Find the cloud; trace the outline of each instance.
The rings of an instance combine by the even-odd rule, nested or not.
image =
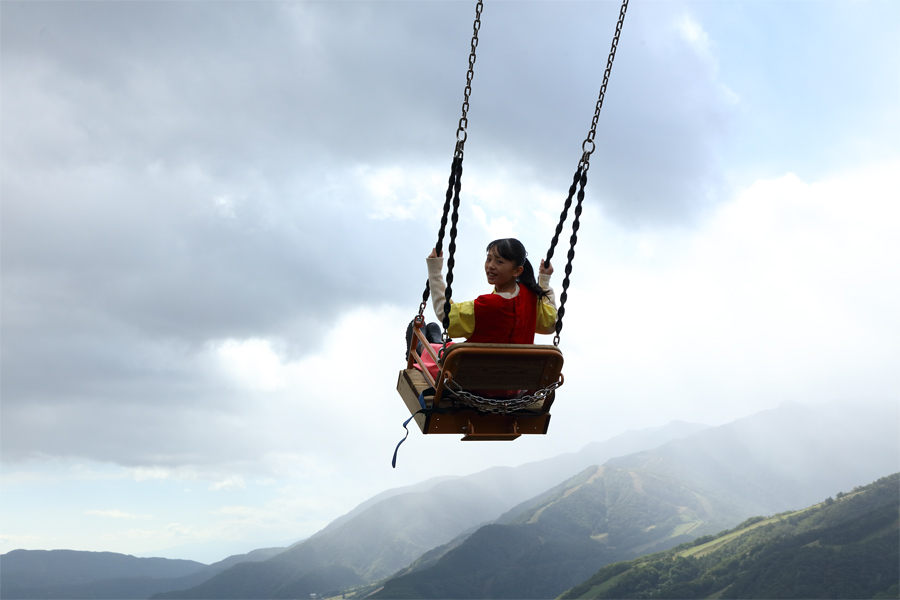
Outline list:
[[[84,511],[84,514],[91,516],[96,516],[114,519],[152,519],[152,515],[138,515],[125,512],[115,509],[109,510],[90,510]]]
[[[293,340],[292,353],[308,351],[324,332],[322,324],[369,296],[399,301],[396,261],[386,258],[404,250],[411,231],[436,223],[449,155],[437,118],[459,92],[450,75],[461,72],[451,48],[466,45],[471,15],[456,3],[371,5],[367,3],[232,5],[213,11],[201,5],[100,5],[76,3],[56,7],[17,5],[5,8],[4,63],[4,297],[5,335],[16,348],[8,388],[57,394],[89,386],[90,371],[101,381],[147,379],[164,372],[176,380],[190,379],[191,358],[204,343],[261,335]],[[484,73],[478,72],[482,139],[470,142],[471,161],[489,171],[500,155],[517,167],[506,170],[510,180],[523,179],[522,187],[549,187],[546,174],[565,164],[564,174],[551,181],[563,194],[578,156],[557,164],[566,128],[582,135],[591,115],[576,120],[566,98],[549,93],[567,74],[581,90],[586,107],[596,91],[572,75],[592,68],[580,57],[565,69],[550,68],[569,35],[549,26],[545,51],[535,56],[528,28],[509,28],[504,23],[566,20],[577,7],[607,22],[591,5],[539,4],[496,7],[485,28]],[[699,180],[680,164],[679,184],[652,166],[654,178],[633,169],[664,145],[641,142],[642,160],[630,160],[633,132],[620,131],[613,159],[629,166],[594,171],[615,174],[605,201],[612,216],[640,220],[657,210],[682,214],[678,189],[696,191]],[[685,138],[665,132],[673,126],[706,131],[674,116],[659,115],[655,126],[640,128],[671,141]],[[613,96],[657,97],[657,93],[635,89],[626,64]],[[666,48],[647,54],[632,42],[632,60],[653,61],[669,55]],[[535,70],[520,67],[533,58],[548,82],[527,82]],[[677,150],[666,153],[705,163],[704,155]],[[37,320],[54,340],[34,334]],[[132,351],[108,353],[103,349],[124,346]],[[622,118],[613,114],[608,124],[617,129]],[[509,94],[528,85],[534,94]],[[639,16],[632,39],[642,36]],[[51,380],[40,375],[47,372],[63,374]]]
[[[237,476],[232,476],[223,480],[215,482],[210,486],[210,490],[215,491],[221,491],[238,490],[247,488],[243,477]]]
[[[461,104],[473,17],[472,5],[457,2],[121,3],[20,3],[3,3],[0,24],[2,254],[2,462],[23,468],[3,484],[40,485],[24,468],[59,461],[90,465],[69,480],[88,481],[93,470],[143,486],[193,486],[235,498],[265,484],[285,495],[274,509],[310,511],[304,525],[328,522],[339,502],[315,495],[325,488],[347,497],[383,489],[388,456],[398,440],[405,410],[394,392],[401,332],[418,308],[425,279],[423,259],[435,242]],[[638,2],[629,9],[600,120],[563,334],[567,379],[553,423],[560,436],[489,449],[490,461],[515,463],[623,430],[687,417],[713,422],[744,414],[782,398],[894,394],[887,380],[896,362],[896,220],[890,199],[898,196],[893,162],[897,122],[896,39],[882,3],[855,4],[795,3],[774,29],[765,3]],[[548,246],[591,119],[618,10],[614,3],[501,2],[485,7],[470,109],[454,288],[460,298],[483,293],[482,248],[495,236],[516,235],[537,260]],[[434,474],[433,455],[446,456],[448,473],[485,464],[484,450],[450,440],[427,440],[429,452],[402,456],[406,470],[390,482]],[[850,88],[872,93],[843,94],[833,88],[835,64]],[[795,41],[797,23],[822,25],[803,32],[808,44]],[[791,42],[768,51],[770,37]],[[834,170],[866,163],[872,171]],[[114,476],[95,465],[121,466]],[[204,528],[171,540],[207,535]]]
[[[603,365],[602,373],[578,394],[627,399],[630,405],[643,406],[664,420],[685,411],[718,419],[742,407],[748,412],[767,403],[800,399],[896,401],[896,386],[891,382],[900,351],[895,333],[900,330],[900,321],[889,307],[900,300],[898,229],[900,220],[894,199],[900,192],[899,163],[893,161],[836,175],[821,182],[806,182],[792,174],[757,182],[723,206],[696,232],[628,233],[606,225],[590,243],[593,255],[601,257],[588,281],[579,279],[570,314],[589,312],[593,318],[579,322],[575,331],[565,327],[562,340],[575,343],[573,370],[590,370],[592,364]],[[566,382],[571,391],[574,382],[570,374]]]

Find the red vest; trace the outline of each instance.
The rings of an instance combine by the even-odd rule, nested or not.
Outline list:
[[[465,341],[479,343],[524,344],[533,344],[536,326],[537,298],[533,292],[523,286],[519,286],[519,293],[511,300],[497,294],[488,294],[477,297],[474,302],[474,308],[476,325],[474,333]],[[424,352],[422,357],[428,371],[436,378],[440,370],[428,353]],[[513,395],[518,391],[512,390],[507,392],[497,391],[483,395],[500,397]],[[438,353],[441,349],[443,344],[431,344]],[[420,368],[418,364],[414,362],[414,368]]]
[[[498,294],[488,294],[477,297],[474,302],[475,328],[473,335],[467,338],[467,342],[484,343],[517,344],[533,344],[536,326],[537,298],[532,291],[520,285],[518,294],[513,299],[507,299]]]

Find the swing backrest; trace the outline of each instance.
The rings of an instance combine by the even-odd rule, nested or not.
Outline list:
[[[562,354],[558,347],[550,345],[518,345],[471,343],[462,343],[449,346],[443,360],[441,381],[436,382],[440,386],[449,375],[455,385],[469,391],[480,390],[515,390],[536,391],[547,387],[560,380],[563,363]]]

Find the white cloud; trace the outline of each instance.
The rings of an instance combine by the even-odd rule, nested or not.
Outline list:
[[[406,221],[414,220],[422,215],[440,211],[444,200],[440,182],[448,176],[423,165],[418,168],[407,166],[403,168],[398,166],[380,167],[366,165],[356,167],[348,177],[358,179],[366,193],[361,194],[360,200],[369,204],[369,217],[376,220],[392,219]]]
[[[268,341],[259,339],[250,339],[241,341],[229,340],[219,343],[215,351],[221,362],[223,376],[232,378],[241,385],[249,390],[272,391],[283,389],[287,383],[283,365],[279,357],[274,351]]]
[[[793,175],[757,182],[715,213],[699,231],[633,235],[607,226],[599,233],[613,241],[594,245],[601,261],[588,284],[579,278],[570,314],[577,328],[563,330],[563,344],[576,344],[566,385],[579,396],[594,394],[611,400],[627,398],[630,405],[642,406],[662,422],[685,414],[706,415],[716,421],[787,400],[896,399],[895,372],[900,360],[900,318],[892,307],[900,304],[900,221],[896,200],[900,195],[900,164],[895,162],[837,175],[823,182],[804,182]],[[593,370],[597,374],[581,384],[576,374]],[[632,410],[616,407],[617,414],[628,415]]]
[[[237,517],[256,517],[267,514],[266,512],[256,508],[244,506],[227,506],[219,508],[215,512],[215,514]]]
[[[209,489],[213,491],[230,491],[244,489],[247,487],[243,477],[239,476],[231,476],[222,480],[214,482]]]
[[[140,519],[153,519],[152,515],[138,514],[134,514],[115,509],[111,509],[109,510],[90,510],[84,511],[84,514],[91,516],[96,516],[114,519],[125,519],[129,520]]]
[[[675,22],[675,27],[683,39],[689,43],[698,53],[704,56],[708,59],[712,60],[711,47],[711,41],[707,33],[700,24],[690,14],[682,14]]]

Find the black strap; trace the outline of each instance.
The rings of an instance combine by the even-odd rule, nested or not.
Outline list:
[[[435,248],[436,254],[440,255],[442,252],[443,241],[451,207],[455,201],[458,208],[459,180],[461,176],[462,162],[462,156],[454,156],[451,166],[451,171],[448,183],[437,240],[435,244]],[[425,288],[423,292],[422,301],[423,305],[426,304],[430,294],[430,289],[429,282],[426,280]],[[455,242],[452,249],[455,251]]]
[[[418,399],[421,408],[410,416],[403,424],[403,426],[406,431],[404,438],[398,443],[395,449],[392,460],[392,468],[396,468],[396,463],[398,452],[400,447],[406,440],[409,434],[408,426],[409,422],[419,414],[428,414],[432,411],[426,408],[424,398],[426,393],[429,392],[432,396],[435,392],[434,388],[428,388],[421,393],[420,394]]]
[[[557,244],[568,216],[569,210],[572,204],[573,197],[576,197],[576,204],[569,247],[565,269],[565,275],[562,285],[562,291],[560,297],[560,305],[557,311],[557,320],[555,328],[556,334],[554,338],[554,345],[558,345],[565,312],[565,305],[568,295],[568,290],[577,240],[577,232],[580,226],[580,219],[587,180],[587,165],[581,163],[574,174],[562,212],[545,259],[545,265],[549,265],[553,256]]]
[[[446,345],[448,340],[449,318],[451,308],[452,288],[453,278],[454,280],[453,270],[455,263],[456,238],[457,234],[458,210],[460,202],[461,179],[463,170],[462,163],[462,156],[460,156],[454,160],[455,172],[455,178],[451,178],[453,185],[453,192],[450,237],[448,250],[446,284],[444,308],[444,316],[442,322],[443,330],[444,334],[443,339],[444,345],[441,352],[446,351]],[[450,191],[448,188],[448,196]]]
[[[418,414],[428,412],[424,409],[418,411],[409,417],[403,424],[403,426],[406,431],[404,438],[398,443],[393,454],[392,463],[392,468],[396,468],[397,455],[400,447],[406,440],[409,434],[408,425],[411,420]]]

